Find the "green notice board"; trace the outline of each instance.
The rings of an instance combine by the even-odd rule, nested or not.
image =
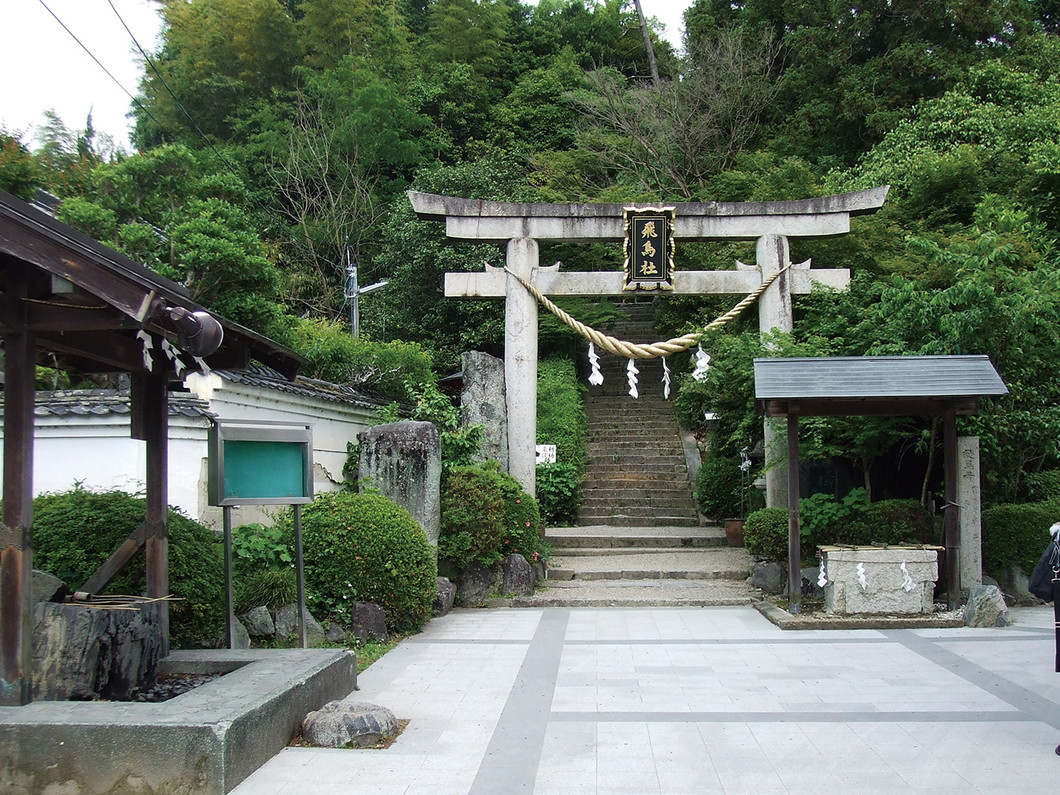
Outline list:
[[[224,506],[259,504],[306,504],[312,500],[312,439],[310,426],[291,426],[278,423],[246,422],[216,423],[210,434],[209,483],[210,504]]]
[[[225,440],[224,445],[224,493],[228,499],[303,497],[305,479],[303,447],[299,444],[286,442]]]

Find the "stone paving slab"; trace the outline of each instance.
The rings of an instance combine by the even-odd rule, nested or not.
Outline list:
[[[434,621],[361,674],[358,698],[386,706],[411,722],[388,750],[285,749],[234,790],[237,795],[503,793],[818,793],[822,791],[870,793],[1001,793],[1050,791],[1060,766],[1054,748],[1060,740],[1060,676],[1053,672],[1052,612],[1050,607],[1012,609],[1015,625],[1003,628],[783,631],[750,606],[713,608],[464,610]]]

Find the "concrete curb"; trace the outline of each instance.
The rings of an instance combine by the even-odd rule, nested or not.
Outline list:
[[[74,791],[85,794],[137,791],[223,795],[289,743],[306,715],[331,700],[343,698],[356,688],[356,655],[349,650],[259,650],[177,651],[163,661],[163,670],[186,672],[225,671],[226,675],[163,703],[38,701],[22,707],[0,707],[0,789],[12,792]]]
[[[845,616],[816,614],[806,615],[794,615],[774,604],[766,601],[754,601],[753,605],[761,614],[777,627],[784,630],[841,630],[870,629],[883,630],[888,629],[949,628],[964,627],[963,616],[951,614],[938,614],[910,616],[873,616],[859,615]]]

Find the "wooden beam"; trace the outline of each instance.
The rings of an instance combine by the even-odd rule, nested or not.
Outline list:
[[[794,614],[801,613],[801,527],[799,509],[800,480],[799,473],[799,404],[792,404],[787,415],[787,457],[788,479],[789,541],[788,567],[789,585],[789,613]]]
[[[150,530],[145,540],[147,597],[158,598],[168,595],[168,532],[167,523],[168,501],[168,405],[167,376],[156,369],[153,373],[133,373],[131,381],[131,399],[137,406],[134,412],[141,412],[143,417],[143,432],[146,439],[147,454],[146,471],[147,508],[146,523]],[[163,630],[164,653],[168,652],[169,633],[168,620],[168,605],[164,602],[158,602],[159,620]]]
[[[949,408],[961,417],[976,414],[978,407],[978,398],[973,397],[873,398],[820,399],[799,398],[799,413],[801,417],[837,416],[943,416]],[[759,409],[770,416],[785,417],[788,413],[789,399],[773,399],[759,401]]]
[[[32,334],[23,329],[6,334],[4,338],[4,405],[3,476],[4,495],[0,536],[0,705],[17,706],[29,703],[32,697],[32,551],[33,489],[32,485],[35,383],[35,342]],[[5,298],[13,317],[18,309],[10,304],[26,296],[27,282],[25,278],[17,278]]]
[[[145,542],[152,529],[145,521],[121,544],[89,579],[78,590],[91,594],[99,594],[128,563]]]

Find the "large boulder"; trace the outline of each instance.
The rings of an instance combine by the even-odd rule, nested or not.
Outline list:
[[[33,653],[34,659],[33,700],[93,700],[98,699],[129,700],[137,690],[152,686],[165,645],[156,608],[149,606],[136,610],[113,610],[93,608],[83,605],[40,602],[34,607]]]
[[[298,605],[291,604],[281,607],[276,611],[275,620],[276,635],[280,638],[290,638],[299,636],[300,630],[298,619]],[[323,628],[306,608],[306,634],[308,646],[320,645],[325,636]]]
[[[276,628],[275,623],[271,614],[267,608],[263,606],[258,606],[250,610],[245,614],[241,618],[248,632],[251,637],[270,637],[276,635]]]
[[[478,563],[472,563],[462,572],[456,597],[456,604],[462,607],[481,607],[485,606],[490,595],[498,590],[502,583],[502,576],[500,563],[488,568]]]
[[[311,745],[334,748],[355,747],[361,748],[375,745],[398,731],[398,720],[389,709],[365,702],[330,701],[319,710],[308,713],[302,725],[302,738]]]
[[[357,602],[351,606],[350,630],[357,638],[363,641],[379,641],[386,642],[389,638],[386,626],[384,610],[377,604]]]
[[[964,621],[966,626],[979,628],[1008,626],[1011,622],[1005,601],[998,587],[993,585],[978,585],[971,588],[964,610]]]
[[[506,595],[511,594],[517,596],[533,596],[535,582],[533,569],[523,555],[518,553],[514,553],[504,559],[503,566],[502,593]]]
[[[759,561],[752,564],[749,582],[753,588],[757,588],[769,595],[778,595],[784,593],[787,587],[787,577],[785,569],[778,563],[771,561]]]

